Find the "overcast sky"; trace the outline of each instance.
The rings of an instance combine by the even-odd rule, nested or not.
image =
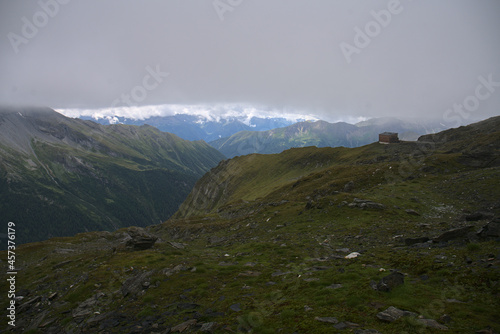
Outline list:
[[[500,1],[426,0],[339,1],[333,0],[136,0],[56,0],[22,1],[0,0],[0,104],[43,104],[55,108],[105,108],[128,105],[239,103],[289,110],[299,110],[328,119],[336,119],[340,115],[372,117],[377,116],[406,116],[477,119],[500,114]],[[454,104],[465,104],[466,109],[454,108]]]

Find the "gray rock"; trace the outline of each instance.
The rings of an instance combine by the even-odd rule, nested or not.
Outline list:
[[[352,329],[360,327],[360,325],[358,324],[346,321],[345,322],[341,322],[337,324],[336,323],[333,327],[339,330],[350,329]]]
[[[175,274],[181,272],[179,271],[184,271],[188,270],[188,268],[181,264],[179,265],[178,265],[173,268],[167,268],[163,269],[162,273],[167,276],[171,276]]]
[[[40,301],[41,301],[41,296],[36,296],[32,298],[24,303],[20,305],[18,310],[21,312],[32,307],[32,306]]]
[[[306,282],[310,282],[319,281],[319,278],[304,278],[303,280]]]
[[[138,227],[130,227],[127,231],[129,238],[128,237],[125,243],[126,247],[135,250],[143,250],[151,248],[155,243],[158,239],[158,237],[148,232],[142,228]]]
[[[196,325],[197,321],[196,319],[191,319],[189,320],[184,322],[171,328],[171,333],[180,332],[178,333],[183,332],[188,329],[195,325]]]
[[[200,332],[207,333],[211,333],[216,329],[217,325],[217,323],[215,322],[210,322],[206,323],[203,323],[200,329]]]
[[[417,211],[410,209],[405,210],[406,213],[410,215],[419,216],[420,216],[420,212],[419,214]]]
[[[380,203],[372,202],[363,203],[365,204],[365,207],[372,209],[376,209],[381,210],[385,209],[385,205],[384,205]]]
[[[460,228],[452,229],[443,233],[437,237],[432,240],[435,242],[445,242],[461,238],[467,238],[467,236],[470,231],[473,227],[474,226],[466,226]]]
[[[401,310],[395,307],[391,306],[384,311],[380,312],[376,315],[378,319],[387,322],[393,322],[404,316],[418,317],[417,316],[417,314],[412,312]]]
[[[343,287],[342,284],[330,284],[332,285],[325,287],[328,289],[338,289]]]
[[[174,242],[172,241],[168,243],[174,248],[177,249],[183,249],[185,248],[185,244]]]
[[[334,317],[315,317],[314,319],[318,321],[323,322],[334,324],[337,324],[339,321]]]
[[[135,298],[139,293],[143,291],[144,287],[143,286],[145,282],[149,282],[149,277],[154,273],[154,269],[150,271],[141,273],[138,273],[132,277],[131,277],[124,282],[121,288],[122,295],[125,297],[129,295]]]
[[[492,221],[487,224],[481,228],[481,229],[477,234],[479,237],[484,238],[495,238],[500,237],[500,222],[496,221]]]
[[[385,205],[378,203],[372,201],[355,198],[353,201],[353,203],[351,203],[347,206],[351,207],[368,208],[373,209],[377,209],[381,210],[385,209]]]
[[[448,327],[440,324],[435,320],[431,319],[417,319],[418,322],[422,324],[426,327],[436,329],[444,330],[448,330]]]
[[[404,274],[403,274],[399,272],[393,272],[387,276],[383,277],[379,282],[376,287],[378,291],[381,291],[388,292],[400,285],[404,284]]]
[[[350,192],[354,190],[354,182],[352,181],[350,181],[344,185],[344,192]]]
[[[98,305],[98,301],[100,298],[105,296],[105,294],[103,293],[98,293],[79,304],[77,308],[72,311],[72,314],[73,318],[82,318],[87,316],[93,314],[93,309]]]
[[[211,245],[219,244],[225,242],[226,240],[226,238],[225,237],[221,237],[214,235],[207,237],[207,242]]]
[[[235,312],[240,312],[241,310],[240,304],[238,303],[234,304],[233,304],[229,307],[230,309],[231,310]]]

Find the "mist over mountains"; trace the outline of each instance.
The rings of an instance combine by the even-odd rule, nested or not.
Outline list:
[[[394,117],[384,117],[371,119],[348,117],[349,121],[327,122],[307,113],[290,113],[247,106],[217,105],[189,106],[175,106],[156,106],[94,110],[59,110],[64,114],[104,124],[152,125],[162,131],[173,133],[186,140],[204,140],[229,158],[239,155],[258,153],[266,154],[275,153],[294,147],[316,146],[321,147],[356,147],[368,144],[378,140],[378,134],[387,131],[399,133],[399,139],[414,141],[421,135],[437,132],[448,128],[452,125],[440,120],[401,119]],[[461,119],[462,125],[468,124],[467,120]]]

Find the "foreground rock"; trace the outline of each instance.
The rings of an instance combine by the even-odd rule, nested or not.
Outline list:
[[[393,322],[399,319],[404,316],[417,317],[417,314],[412,312],[407,311],[396,308],[397,307],[390,306],[390,307],[376,315],[378,319],[387,322]]]
[[[470,226],[461,227],[461,228],[452,229],[443,233],[437,237],[432,240],[435,242],[446,242],[457,239],[466,239],[468,234],[470,233],[473,226],[468,225]]]
[[[500,237],[500,220],[497,219],[497,220],[489,222],[489,223],[482,227],[480,231],[476,234],[480,237],[483,238],[496,238]]]
[[[322,322],[334,324],[337,324],[339,322],[337,318],[333,317],[315,317],[315,320]]]
[[[139,295],[142,291],[148,288],[150,284],[149,279],[154,272],[154,270],[146,272],[139,273],[128,279],[122,284],[121,290],[123,297],[129,296],[135,297]]]
[[[393,272],[387,276],[383,277],[374,287],[376,290],[381,291],[388,292],[395,288],[396,287],[401,285],[404,284],[404,274],[396,271],[394,272]]]

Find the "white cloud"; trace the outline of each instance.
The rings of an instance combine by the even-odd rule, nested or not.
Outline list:
[[[186,105],[168,104],[170,105],[155,105],[124,107],[93,109],[57,109],[55,110],[68,117],[76,118],[84,116],[92,118],[96,120],[105,118],[115,123],[118,122],[117,117],[122,117],[134,120],[144,120],[156,116],[170,116],[178,114],[184,114],[198,116],[201,122],[212,121],[218,122],[222,119],[235,118],[250,126],[252,117],[267,118],[283,118],[294,122],[302,120],[309,120],[314,121],[319,119],[319,117],[311,114],[293,110],[281,110],[264,107],[258,107],[241,104],[208,104]]]

